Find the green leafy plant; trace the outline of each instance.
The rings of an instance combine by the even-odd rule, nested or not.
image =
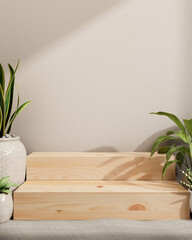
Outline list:
[[[175,131],[169,131],[164,135],[158,137],[154,143],[152,149],[150,158],[157,151],[161,154],[166,154],[166,161],[163,168],[162,173],[162,177],[163,179],[167,169],[171,164],[177,163],[180,168],[183,164],[186,168],[191,169],[192,165],[192,119],[183,119],[183,122],[180,121],[179,118],[174,115],[170,113],[164,112],[153,112],[150,114],[155,114],[165,116],[167,117],[175,123],[179,130]],[[173,154],[175,155],[175,159],[174,160],[170,159]]]
[[[181,171],[183,174],[185,179],[179,182],[184,185],[187,189],[192,190],[192,171],[188,168],[187,167],[186,172],[182,170]]]
[[[10,187],[13,187],[20,186],[10,182],[9,177],[10,176],[7,176],[0,179],[0,194],[3,193],[7,194],[11,193]]]
[[[25,102],[24,104],[20,105],[20,101],[19,92],[18,94],[17,105],[16,109],[12,114],[13,99],[14,95],[15,81],[15,75],[19,65],[19,60],[15,69],[9,64],[8,65],[10,73],[10,79],[5,92],[5,77],[4,70],[1,64],[0,65],[0,137],[2,137],[5,135],[10,133],[12,126],[13,122],[18,114],[28,105],[30,101]]]

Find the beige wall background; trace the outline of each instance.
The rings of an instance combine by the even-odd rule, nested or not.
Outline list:
[[[173,125],[168,119],[147,114],[148,112],[162,110],[174,113],[181,117],[191,117],[192,110],[191,106],[192,46],[192,19],[191,15],[192,1],[188,0],[32,0],[0,0],[0,59],[8,75],[7,61],[16,66],[17,58],[21,58],[21,63],[17,73],[16,78],[22,101],[31,99],[32,103],[16,119],[12,133],[19,135],[29,152],[36,151],[149,151],[155,138]]]

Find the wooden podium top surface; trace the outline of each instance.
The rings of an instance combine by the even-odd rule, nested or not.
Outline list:
[[[85,181],[30,181],[26,181],[15,193],[35,193],[33,192],[40,193],[52,193],[50,192],[59,193],[59,192],[66,193],[187,193],[188,191],[175,181]]]

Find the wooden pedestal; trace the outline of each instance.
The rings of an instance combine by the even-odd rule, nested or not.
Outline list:
[[[19,188],[14,192],[14,220],[77,220],[107,218],[122,218],[138,220],[152,220],[175,219],[189,219],[189,192],[174,180],[174,167],[169,169],[166,176],[166,180],[161,181],[161,171],[165,156],[156,154],[153,159],[149,160],[149,153],[78,153],[74,154],[70,153],[61,153],[57,154],[51,153],[37,153],[28,156],[27,163],[27,181]]]

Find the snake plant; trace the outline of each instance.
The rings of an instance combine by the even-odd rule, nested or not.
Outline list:
[[[154,143],[152,149],[151,154],[151,158],[158,149],[158,153],[162,154],[166,154],[166,161],[163,168],[162,173],[162,179],[164,176],[166,171],[169,166],[175,163],[177,163],[180,168],[183,164],[187,169],[192,169],[192,119],[183,119],[183,122],[179,120],[179,118],[173,114],[165,112],[155,112],[157,113],[152,112],[151,114],[155,114],[165,116],[167,117],[175,123],[178,128],[178,130],[174,131],[169,131],[164,135],[158,137]],[[170,159],[173,154],[175,155],[175,159],[174,160]],[[163,147],[162,145],[163,142]]]
[[[30,101],[28,101],[20,105],[20,101],[19,94],[18,92],[17,105],[16,110],[12,113],[13,100],[14,96],[15,80],[15,75],[19,65],[19,60],[15,69],[9,64],[8,65],[10,74],[10,78],[6,89],[5,91],[5,77],[4,70],[1,64],[0,65],[0,138],[10,133],[12,126],[13,122],[18,114],[28,105]]]
[[[0,194],[3,193],[7,194],[11,193],[10,187],[15,187],[20,186],[13,183],[11,183],[8,176],[5,177],[1,178],[0,181]]]

